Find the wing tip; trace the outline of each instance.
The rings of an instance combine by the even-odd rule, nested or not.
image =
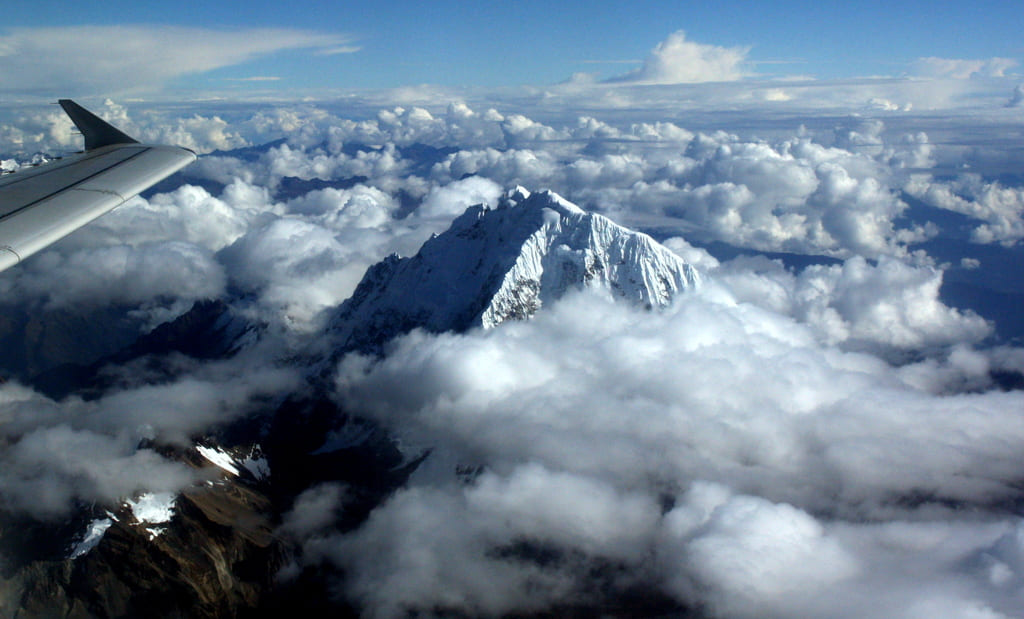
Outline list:
[[[105,146],[117,144],[131,144],[139,142],[129,136],[70,99],[59,99],[58,103],[83,135],[85,139],[85,150],[88,151]]]

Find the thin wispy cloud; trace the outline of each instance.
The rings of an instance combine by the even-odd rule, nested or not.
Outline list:
[[[240,64],[262,57],[290,50],[337,50],[346,46],[350,38],[344,35],[293,29],[269,28],[223,30],[192,27],[133,25],[115,26],[78,26],[11,29],[0,36],[0,92],[45,94],[55,93],[109,94],[119,92],[158,89],[173,79]]]
[[[278,81],[282,79],[281,77],[277,76],[252,76],[254,77],[234,78],[225,78],[224,77],[225,81],[248,82],[269,82]]]
[[[318,55],[334,55],[355,53],[362,50],[362,46],[345,45],[324,49],[318,50],[314,53]]]
[[[805,59],[801,59],[776,59],[754,60],[749,60],[748,63],[755,65],[781,65],[804,64],[809,62]]]
[[[639,64],[644,61],[641,59],[624,59],[622,60],[586,60],[580,61],[584,64]]]
[[[935,57],[923,57],[913,62],[911,66],[913,73],[928,77],[962,79],[966,79],[974,77],[1007,77],[1009,71],[1019,64],[1015,59],[998,57],[984,59],[955,59]]]

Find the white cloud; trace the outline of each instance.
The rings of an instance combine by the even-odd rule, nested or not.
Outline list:
[[[388,509],[375,511],[359,533],[349,538],[314,539],[306,545],[306,554],[328,558],[353,572],[347,584],[347,593],[365,607],[368,616],[395,617],[406,614],[406,610],[429,609],[442,612],[465,612],[479,616],[495,616],[515,610],[541,610],[552,602],[550,588],[558,586],[559,577],[549,577],[542,571],[487,555],[487,546],[476,541],[494,524],[475,517],[461,492],[426,488],[414,488],[400,491],[388,501]],[[360,556],[376,558],[371,562],[359,561]]]
[[[323,49],[317,50],[316,55],[334,55],[354,53],[362,50],[362,46],[346,45],[331,47]]]
[[[391,357],[363,376],[364,367],[353,358],[342,369],[342,390],[347,404],[378,416],[423,444],[458,445],[459,453],[488,454],[488,464],[498,466],[508,458],[535,459],[579,471],[599,470],[633,484],[644,478],[705,470],[746,480],[745,473],[725,463],[752,462],[802,477],[802,458],[820,456],[803,450],[801,422],[809,414],[822,421],[823,439],[841,426],[846,415],[873,417],[879,413],[860,407],[870,393],[901,403],[904,412],[890,411],[892,423],[923,405],[936,411],[931,431],[937,431],[942,407],[957,407],[956,401],[932,397],[892,382],[891,368],[876,358],[822,349],[810,329],[783,316],[715,294],[691,297],[665,316],[633,315],[585,297],[564,303],[526,325],[512,325],[487,335],[423,337],[411,335],[394,348]],[[811,477],[780,486],[767,482],[784,499],[802,494],[816,474],[812,467],[804,471]],[[735,443],[715,434],[721,423],[729,427]],[[597,438],[605,448],[595,453],[583,447]],[[646,422],[631,430],[629,424],[639,415]],[[646,458],[642,453],[665,454],[665,460]],[[603,385],[614,385],[611,402]],[[747,439],[765,431],[765,441]],[[848,413],[832,409],[840,401]],[[860,467],[863,482],[870,467]],[[892,478],[877,483],[904,483]],[[612,412],[632,409],[630,416]],[[571,325],[601,325],[582,329]],[[858,391],[866,395],[848,400]]]
[[[143,130],[133,137],[145,142],[160,144],[172,144],[188,148],[201,154],[217,150],[229,150],[249,145],[247,141],[241,138],[238,133],[228,129],[228,122],[216,116],[208,118],[196,114],[191,117],[177,120],[173,126],[160,126],[157,131],[149,131]]]
[[[351,357],[341,363],[339,388],[344,407],[382,421],[409,445],[436,448],[410,486],[377,510],[365,527],[318,548],[354,575],[349,592],[371,612],[389,616],[408,608],[453,607],[469,613],[524,611],[539,603],[572,600],[574,587],[585,586],[588,561],[616,560],[687,604],[709,604],[728,616],[833,615],[833,601],[874,591],[883,598],[927,605],[935,600],[926,583],[958,578],[965,568],[952,557],[933,567],[934,557],[919,548],[882,551],[884,531],[871,525],[849,525],[873,546],[866,550],[843,527],[864,519],[932,521],[967,530],[973,525],[942,505],[985,506],[1015,495],[1014,453],[1024,446],[1020,392],[942,395],[916,386],[922,377],[945,375],[944,384],[976,371],[978,357],[961,350],[945,369],[918,367],[909,381],[880,359],[821,345],[808,326],[736,299],[712,285],[664,314],[637,313],[588,295],[567,299],[528,322],[460,336],[412,334],[396,342],[383,362]],[[501,553],[523,540],[562,559],[544,563]],[[931,581],[876,578],[898,562],[907,570],[932,569]],[[966,608],[988,594],[982,586],[949,593],[949,605]],[[454,485],[455,464],[487,467],[469,486]],[[882,603],[856,607],[867,616],[890,616],[892,608]],[[976,552],[993,541],[991,537],[965,542],[964,553]],[[668,494],[676,506],[667,514],[656,507]],[[438,598],[438,575],[446,574],[443,598]],[[886,264],[875,275],[889,277]]]
[[[258,57],[286,50],[335,48],[346,41],[345,36],[299,30],[277,29],[221,30],[189,27],[126,25],[122,26],[75,26],[40,28],[12,28],[0,37],[0,48],[4,62],[0,71],[0,88],[7,93],[104,93],[154,89],[160,87],[173,78],[239,64]],[[86,58],[88,62],[74,62],[75,58]]]
[[[869,350],[882,355],[896,351],[917,351],[979,341],[991,334],[991,327],[978,315],[948,307],[938,298],[943,276],[942,272],[930,267],[915,267],[891,258],[883,258],[874,266],[859,256],[834,266],[811,266],[796,274],[789,272],[779,263],[761,259],[738,259],[713,272],[714,278],[728,286],[738,299],[793,317],[810,326],[822,342],[852,349]]]
[[[228,361],[185,364],[178,379],[158,385],[145,385],[146,376],[132,376],[137,371],[128,365],[111,369],[125,388],[113,391],[96,400],[84,401],[74,396],[57,403],[13,382],[0,385],[0,441],[5,446],[0,452],[0,493],[6,510],[25,512],[44,519],[67,517],[77,504],[98,502],[113,507],[119,501],[140,492],[176,492],[198,481],[200,476],[193,467],[164,457],[152,448],[139,446],[142,439],[154,439],[164,444],[189,444],[190,435],[244,414],[254,401],[294,389],[299,380],[294,371],[265,364],[267,351],[251,350]]]
[[[504,186],[549,187],[582,205],[616,215],[643,212],[676,217],[705,234],[738,246],[767,250],[847,256],[906,255],[907,245],[927,239],[931,229],[899,219],[907,206],[899,199],[898,183],[905,170],[934,166],[935,148],[924,132],[906,133],[895,139],[884,137],[885,124],[876,120],[856,120],[839,128],[829,137],[830,147],[807,137],[755,142],[722,132],[695,134],[671,123],[634,123],[620,128],[591,117],[580,117],[574,126],[562,129],[547,126],[523,117],[508,116],[503,120],[504,143],[520,146],[502,148],[500,142],[486,148],[463,148],[433,166],[428,180],[444,184],[472,175],[491,178]]]
[[[998,242],[1011,247],[1024,237],[1024,187],[1008,187],[997,181],[989,181],[976,174],[961,174],[953,180],[936,181],[927,175],[914,175],[905,186],[905,190],[910,194],[933,206],[963,214],[981,222],[972,230],[971,239],[979,243],[991,243]]]
[[[376,616],[399,616],[406,610],[429,608],[491,616],[517,611],[541,610],[564,597],[575,595],[572,574],[584,557],[557,557],[562,548],[578,548],[605,559],[634,563],[649,553],[660,519],[658,502],[643,494],[617,490],[599,482],[548,470],[544,466],[525,464],[506,477],[484,472],[473,485],[461,488],[435,488],[415,487],[400,491],[353,536],[315,539],[305,549],[319,557],[327,558],[355,572],[347,587],[350,594]],[[553,567],[541,568],[528,561],[529,552],[543,552],[554,549]],[[372,555],[377,559],[370,564],[360,558]],[[526,553],[517,561],[515,553]]]
[[[476,176],[472,176],[461,180],[455,181],[446,185],[433,188],[425,198],[422,204],[416,211],[418,217],[444,217],[451,219],[461,214],[470,206],[480,204],[496,205],[503,188],[493,181],[487,178]]]
[[[772,503],[756,497],[730,495],[725,488],[695,484],[686,495],[683,503],[665,515],[666,545],[661,549],[672,586],[683,600],[691,595],[694,583],[708,590],[709,603],[719,615],[737,617],[752,617],[787,614],[784,609],[798,616],[806,598],[821,595],[833,585],[856,576],[860,568],[855,557],[812,516],[789,505]]]
[[[329,482],[317,485],[302,492],[295,500],[291,510],[285,515],[282,529],[289,534],[299,536],[304,538],[330,530],[337,518],[337,512],[342,508],[346,493],[344,486],[338,483]]]
[[[347,251],[328,229],[298,219],[280,218],[250,232],[222,252],[222,259],[228,268],[233,282],[244,290],[258,293],[265,304],[275,312],[283,314],[286,322],[301,329],[306,328],[320,310],[339,303],[351,293],[362,273],[348,273]]]
[[[36,428],[22,437],[2,455],[3,471],[0,475],[0,493],[8,509],[19,509],[46,519],[67,515],[74,499],[89,501],[101,500],[111,503],[144,489],[154,491],[176,491],[196,480],[195,474],[187,465],[166,460],[150,449],[136,449],[130,435],[114,437],[87,430],[76,430],[67,425]]]
[[[190,300],[220,297],[223,292],[226,280],[223,268],[214,259],[211,253],[188,243],[177,241],[163,241],[136,246],[114,245],[78,249],[65,253],[55,250],[45,252],[16,273],[12,292],[27,299],[45,298],[47,308],[90,308],[111,304],[141,305],[162,298]]]
[[[315,219],[333,229],[381,227],[390,222],[398,206],[393,197],[377,188],[357,185],[350,189],[337,189],[331,188],[311,191],[287,202],[288,212],[317,218]]]
[[[743,67],[749,48],[729,48],[687,41],[684,31],[677,31],[655,47],[644,61],[644,66],[611,81],[666,84],[731,81],[740,79],[746,75]]]
[[[581,204],[613,214],[645,213],[672,216],[701,233],[735,245],[766,250],[849,256],[906,255],[908,245],[928,238],[935,230],[901,218],[906,207],[898,193],[907,187],[906,173],[928,169],[943,157],[955,156],[935,145],[924,132],[891,131],[878,119],[852,117],[833,131],[756,141],[721,132],[695,133],[668,121],[611,123],[589,116],[577,117],[564,126],[542,123],[520,114],[502,114],[491,108],[481,114],[458,102],[439,115],[420,108],[394,108],[381,111],[374,120],[351,121],[310,105],[264,110],[229,127],[221,116],[196,115],[181,121],[142,112],[128,116],[124,107],[108,104],[104,113],[147,139],[178,141],[204,149],[228,147],[288,135],[288,142],[259,155],[255,162],[224,156],[202,158],[188,173],[235,187],[237,178],[261,191],[276,191],[281,178],[344,180],[365,176],[367,185],[406,200],[422,200],[430,192],[474,174],[505,187],[516,185],[553,189]],[[979,230],[977,238],[1010,241],[1015,236],[1014,209],[1010,203]],[[416,144],[458,149],[428,169],[417,159]],[[247,213],[277,208],[256,205],[271,199],[254,197]]]
[[[415,226],[402,226],[391,218],[398,205],[393,198],[379,189],[357,186],[349,190],[326,189],[312,191],[287,203],[288,213],[283,216],[268,213],[254,220],[245,234],[219,252],[218,260],[224,267],[233,285],[258,299],[262,320],[303,332],[318,327],[321,310],[336,306],[351,295],[367,268],[388,254],[411,243],[417,245],[436,228],[436,223],[419,232]]]
[[[182,185],[170,193],[153,195],[149,200],[135,198],[104,217],[80,233],[82,243],[96,243],[98,238],[112,242],[122,241],[136,246],[149,242],[159,242],[171,239],[188,242],[213,252],[218,251],[243,235],[258,218],[280,213],[283,209],[270,200],[267,190],[236,178],[224,190],[219,198],[211,195],[203,188],[192,185]]]
[[[10,119],[10,124],[0,124],[0,142],[7,153],[30,153],[50,150],[58,152],[81,148],[81,139],[67,115],[61,111],[55,109],[43,111],[37,110],[23,112]]]
[[[662,242],[662,244],[684,259],[688,263],[705,273],[715,270],[721,265],[720,261],[715,258],[705,250],[693,246],[681,237],[672,237]]]
[[[790,101],[793,97],[791,94],[787,93],[785,89],[779,88],[772,88],[761,91],[761,95],[765,101],[778,102]]]

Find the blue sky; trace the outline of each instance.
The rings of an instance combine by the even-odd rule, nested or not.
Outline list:
[[[278,1],[146,3],[117,1],[102,4],[43,1],[5,7],[0,39],[17,31],[88,26],[140,25],[150,27],[155,40],[166,26],[208,29],[242,34],[261,28],[285,29],[335,39],[333,48],[351,48],[350,53],[318,54],[327,44],[280,43],[239,60],[229,59],[149,85],[165,89],[202,90],[243,78],[274,77],[275,81],[233,82],[233,88],[255,87],[283,91],[318,88],[390,88],[420,84],[485,87],[556,84],[581,71],[604,79],[635,69],[657,44],[676,31],[684,31],[689,42],[745,50],[745,75],[757,77],[811,76],[820,79],[914,74],[916,59],[927,57],[964,60],[1009,59],[1020,66],[1024,48],[1019,36],[1020,10],[1014,3],[861,2],[857,3],[786,2],[740,3],[525,1],[503,4],[451,1],[424,3],[393,0],[375,3]],[[0,70],[9,73],[21,59],[7,40],[5,57],[0,55]],[[62,38],[73,45],[74,33]]]

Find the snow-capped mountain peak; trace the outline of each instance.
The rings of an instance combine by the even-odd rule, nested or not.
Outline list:
[[[595,287],[645,307],[665,307],[678,292],[699,285],[700,277],[695,268],[648,236],[619,226],[604,216],[588,212],[550,191],[532,193],[520,186],[506,192],[494,209],[484,205],[472,206],[454,220],[449,230],[428,240],[413,258],[391,256],[369,269],[351,298],[341,305],[331,323],[339,350],[370,350],[394,336],[419,327],[435,332],[460,331],[479,326],[490,328],[510,319],[524,319],[574,288]]]
[[[535,205],[543,209],[549,209],[562,216],[583,215],[587,213],[578,206],[549,190],[545,190],[536,194]],[[520,185],[506,192],[499,200],[497,208],[513,208],[525,204],[534,194],[524,187]]]

